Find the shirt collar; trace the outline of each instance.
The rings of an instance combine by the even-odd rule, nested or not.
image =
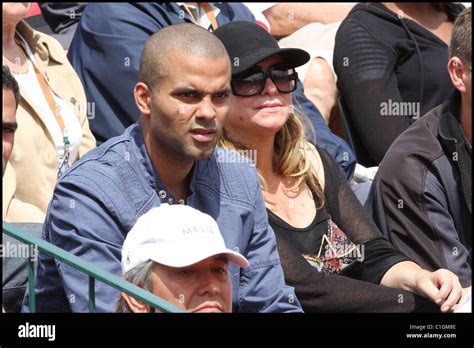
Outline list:
[[[63,60],[55,47],[51,47],[43,38],[40,33],[34,30],[25,20],[21,20],[18,24],[16,28],[17,33],[21,34],[30,47],[34,54],[37,55],[41,62],[41,65],[47,66],[49,59],[54,60],[56,63],[63,64]]]

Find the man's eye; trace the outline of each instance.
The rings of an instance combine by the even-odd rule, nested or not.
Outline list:
[[[214,94],[214,98],[218,98],[220,99],[227,98],[229,95],[229,93],[225,92],[221,92],[223,93],[218,93]]]
[[[214,271],[216,273],[224,275],[228,275],[226,274],[228,273],[226,268],[218,267],[219,268],[215,268]]]
[[[195,272],[192,270],[187,269],[183,270],[180,270],[178,273],[179,275],[188,276],[193,274]]]
[[[198,95],[194,92],[182,92],[184,93],[180,93],[180,97],[181,96],[185,98],[196,98],[197,96]]]
[[[13,133],[16,131],[12,128],[4,127],[3,130],[3,132],[8,133]]]

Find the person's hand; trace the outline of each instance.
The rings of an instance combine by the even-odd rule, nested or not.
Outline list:
[[[465,291],[462,287],[457,276],[453,273],[445,269],[440,269],[434,272],[430,272],[425,270],[419,270],[416,279],[416,292],[423,296],[432,300],[441,307],[441,312],[453,311],[455,306],[459,303]]]

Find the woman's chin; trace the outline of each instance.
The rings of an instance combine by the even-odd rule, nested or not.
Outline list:
[[[279,114],[281,115],[259,113],[253,115],[253,117],[246,118],[245,121],[241,119],[236,124],[233,119],[226,121],[226,131],[232,136],[239,139],[245,139],[257,137],[260,139],[273,136],[282,128],[288,119],[287,115]]]
[[[274,135],[284,126],[284,123],[269,123],[265,124],[258,125],[259,133],[263,134]]]
[[[265,132],[273,133],[277,133],[285,124],[287,120],[287,116],[277,115],[266,115],[256,122],[256,126],[260,129]]]

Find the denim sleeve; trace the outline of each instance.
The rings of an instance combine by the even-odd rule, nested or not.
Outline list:
[[[275,234],[268,222],[268,217],[259,185],[257,188],[257,202],[255,214],[255,225],[246,255],[251,266],[243,270],[240,282],[239,293],[239,304],[241,312],[277,313],[286,312],[302,312],[301,306],[296,296],[293,288],[286,285],[279,255],[277,250]]]
[[[302,83],[298,79],[297,88],[293,93],[293,101],[296,106],[298,106],[309,119],[315,131],[315,134],[307,130],[306,138],[312,143],[326,150],[337,162],[344,173],[348,181],[351,180],[355,170],[356,163],[356,159],[351,148],[343,139],[332,133],[322,117],[318,109],[305,95]]]
[[[70,175],[58,184],[48,210],[42,238],[61,248],[116,275],[121,276],[121,248],[124,238],[120,217],[113,203],[117,197],[111,198],[104,194],[101,187],[95,183],[101,180],[92,177],[101,174],[92,173],[90,176],[80,175]],[[62,262],[57,261],[46,255],[41,255],[38,259],[38,268],[35,292],[38,312],[55,312],[59,311],[88,312],[88,275]],[[96,312],[114,312],[116,300],[119,294],[117,290],[101,282],[96,282],[95,287]],[[103,185],[112,185],[112,180],[102,180]]]

